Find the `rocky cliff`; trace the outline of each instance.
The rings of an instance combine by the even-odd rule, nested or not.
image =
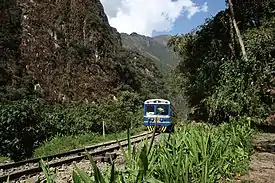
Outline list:
[[[110,27],[102,5],[99,0],[62,0],[58,1],[12,0],[4,3],[1,7],[1,32],[0,43],[1,59],[0,63],[1,79],[0,84],[6,88],[14,88],[27,87],[32,89],[35,87],[41,89],[45,99],[52,102],[77,101],[94,101],[105,97],[111,94],[115,94],[120,90],[121,86],[127,85],[131,90],[140,91],[144,89],[138,78],[142,78],[147,80],[149,84],[153,82],[161,83],[159,73],[153,62],[139,55],[134,57],[135,53],[125,51],[122,47],[120,36],[114,28]],[[151,88],[145,88],[152,91],[155,91]],[[144,67],[149,64],[150,66]]]

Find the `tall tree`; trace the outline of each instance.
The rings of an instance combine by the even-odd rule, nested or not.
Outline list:
[[[241,48],[243,56],[245,60],[245,61],[249,61],[248,60],[244,44],[242,38],[241,34],[236,21],[234,13],[233,5],[231,0],[228,0],[228,4],[231,15],[231,17],[233,24],[234,27],[239,41]]]

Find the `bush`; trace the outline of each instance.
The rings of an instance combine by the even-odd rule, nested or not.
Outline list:
[[[47,130],[52,134],[48,134],[48,136],[52,136],[56,134],[70,135],[74,135],[92,132],[102,132],[102,124],[104,120],[106,128],[106,133],[112,133],[119,132],[125,130],[127,126],[135,127],[139,124],[141,124],[142,118],[140,111],[140,106],[139,104],[140,100],[138,95],[128,92],[124,92],[119,95],[117,100],[109,100],[100,104],[86,104],[66,106],[67,107],[62,106],[56,107],[50,110],[44,114],[43,122],[41,123],[45,124],[44,134],[47,134]]]
[[[114,100],[107,103],[100,106],[100,110],[99,110],[103,120],[105,121],[107,133],[113,133],[119,131],[125,130],[128,127],[136,127],[141,124],[142,124],[143,116],[141,108],[141,104],[142,104],[139,96],[133,93],[127,92],[122,92],[118,97],[117,101]]]
[[[41,114],[38,109],[39,105],[37,102],[31,101],[23,101],[21,102],[15,102],[8,104],[2,104],[0,107],[0,135],[1,133],[0,140],[0,149],[1,155],[7,155],[13,159],[18,160],[24,157],[29,157],[32,155],[32,151],[37,141],[40,137],[40,128],[39,123],[41,120]]]
[[[44,127],[43,132],[46,136],[44,137],[48,138],[52,137],[58,134],[65,135],[75,135],[99,130],[98,124],[98,120],[100,120],[100,118],[98,112],[98,106],[94,104],[89,104],[83,105],[85,104],[81,105],[63,106],[58,107],[54,107],[50,110],[44,113],[44,115],[43,119],[41,123],[42,123]]]
[[[118,100],[109,100],[100,104],[83,104],[62,106],[57,105],[53,106],[41,103],[36,100],[26,100],[14,102],[10,102],[9,104],[2,104],[0,110],[1,122],[0,133],[3,134],[0,138],[0,155],[9,156],[12,160],[17,160],[31,156],[34,148],[41,144],[45,139],[49,140],[56,136],[71,136],[89,133],[97,133],[102,131],[102,122],[105,121],[106,129],[106,134],[121,132],[128,127],[134,128],[142,124],[143,117],[141,108],[139,95],[128,92],[123,92],[118,96]]]

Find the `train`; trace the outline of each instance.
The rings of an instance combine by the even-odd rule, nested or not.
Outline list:
[[[167,131],[171,132],[175,129],[174,128],[176,121],[176,112],[173,106],[169,100],[161,99],[149,99],[144,102],[144,126],[146,126],[149,132],[152,132],[155,127],[157,132],[167,132]]]

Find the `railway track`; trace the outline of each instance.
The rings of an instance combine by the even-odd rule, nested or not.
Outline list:
[[[41,159],[47,162],[46,164],[50,167],[58,167],[63,165],[70,164],[73,162],[77,162],[82,160],[86,158],[85,151],[86,149],[92,157],[96,160],[102,161],[102,159],[110,158],[114,159],[116,156],[116,154],[111,152],[113,152],[120,149],[119,144],[115,141],[111,141],[107,142],[89,146],[82,148],[73,150],[66,152],[53,155],[30,159],[22,161],[12,163],[0,164],[0,182],[4,182],[8,180],[8,176],[10,181],[15,181],[23,177],[31,176],[42,172],[42,168],[40,166],[40,161]],[[148,134],[148,138],[150,138],[154,135],[146,132],[141,134],[130,137],[132,144],[137,143],[143,140]],[[123,148],[128,145],[127,139],[118,140]],[[157,132],[155,135],[158,136]]]

